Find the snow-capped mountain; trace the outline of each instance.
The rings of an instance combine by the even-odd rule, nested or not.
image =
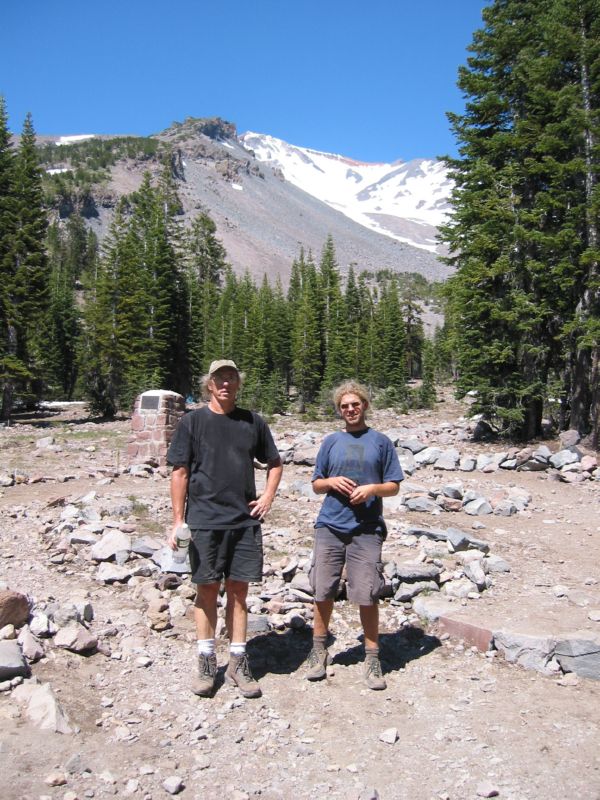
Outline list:
[[[449,209],[448,199],[453,185],[443,165],[437,160],[415,159],[408,162],[380,163],[363,163],[342,156],[295,146],[269,135],[248,132],[240,137],[245,147],[252,151],[258,160],[280,169],[286,180],[367,228],[413,246],[433,252],[440,251],[436,238],[436,229],[443,221]]]

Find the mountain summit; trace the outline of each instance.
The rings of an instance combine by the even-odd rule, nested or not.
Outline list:
[[[265,134],[247,132],[239,138],[259,161],[279,169],[287,181],[330,206],[364,227],[402,242],[435,253],[440,251],[436,238],[436,227],[443,222],[449,209],[449,199],[452,183],[443,164],[436,160],[416,159],[407,162],[381,163],[363,163],[342,156],[296,146]]]

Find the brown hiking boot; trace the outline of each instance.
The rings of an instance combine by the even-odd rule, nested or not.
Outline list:
[[[217,671],[217,664],[216,655],[201,655],[198,656],[198,674],[194,678],[192,682],[192,690],[196,695],[203,696],[211,696],[214,691]]]
[[[310,681],[316,681],[324,679],[326,676],[326,668],[329,662],[329,655],[326,648],[321,648],[317,649],[313,647],[307,659],[308,669],[305,678]]]
[[[366,686],[373,690],[383,690],[387,688],[387,683],[383,677],[379,657],[377,653],[367,653],[365,658],[364,667],[364,678]]]
[[[261,696],[262,692],[258,683],[254,678],[251,672],[247,654],[237,656],[232,654],[225,675],[225,679],[230,683],[234,683],[245,698],[256,698]]]

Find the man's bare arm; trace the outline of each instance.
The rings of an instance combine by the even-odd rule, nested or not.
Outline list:
[[[267,462],[267,476],[265,488],[257,500],[249,502],[251,516],[257,519],[262,519],[270,510],[282,476],[283,469],[283,465],[280,458]]]
[[[175,538],[175,532],[178,527],[184,523],[189,480],[189,468],[186,466],[175,466],[172,473],[170,485],[170,489],[173,519],[172,529],[168,538],[168,542],[172,549],[176,549]]]
[[[389,481],[384,483],[374,484],[368,484],[356,486],[356,487],[349,496],[351,505],[357,505],[366,502],[369,498],[374,496],[383,498],[397,495],[399,491],[399,482],[395,481]]]

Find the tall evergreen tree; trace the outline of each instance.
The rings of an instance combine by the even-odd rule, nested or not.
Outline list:
[[[26,116],[17,154],[11,159],[6,143],[8,135],[5,112],[0,120],[0,182],[4,184],[2,191],[8,190],[2,201],[3,207],[0,213],[7,226],[2,235],[2,310],[4,342],[2,361],[2,417],[9,420],[17,393],[28,403],[41,397],[44,366],[44,343],[42,338],[43,324],[48,304],[48,274],[45,244],[47,222],[42,197],[41,176],[36,149],[36,139],[31,116]]]
[[[590,92],[586,109],[584,73],[598,75],[598,0],[497,0],[483,11],[484,27],[475,33],[467,66],[460,69],[459,86],[468,99],[464,115],[449,115],[460,146],[458,159],[448,160],[456,185],[453,219],[443,232],[458,271],[448,286],[458,354],[460,394],[476,388],[478,408],[511,434],[527,439],[539,433],[545,389],[551,372],[564,370],[564,354],[558,345],[561,336],[570,336],[571,364],[566,400],[578,408],[572,417],[582,429],[591,407],[590,382],[594,343],[572,322],[578,306],[593,308],[596,301],[593,276],[598,253],[588,221],[598,216],[585,182],[598,171],[585,158],[589,134],[598,128],[598,93]],[[585,311],[582,316],[589,321],[594,315]]]

